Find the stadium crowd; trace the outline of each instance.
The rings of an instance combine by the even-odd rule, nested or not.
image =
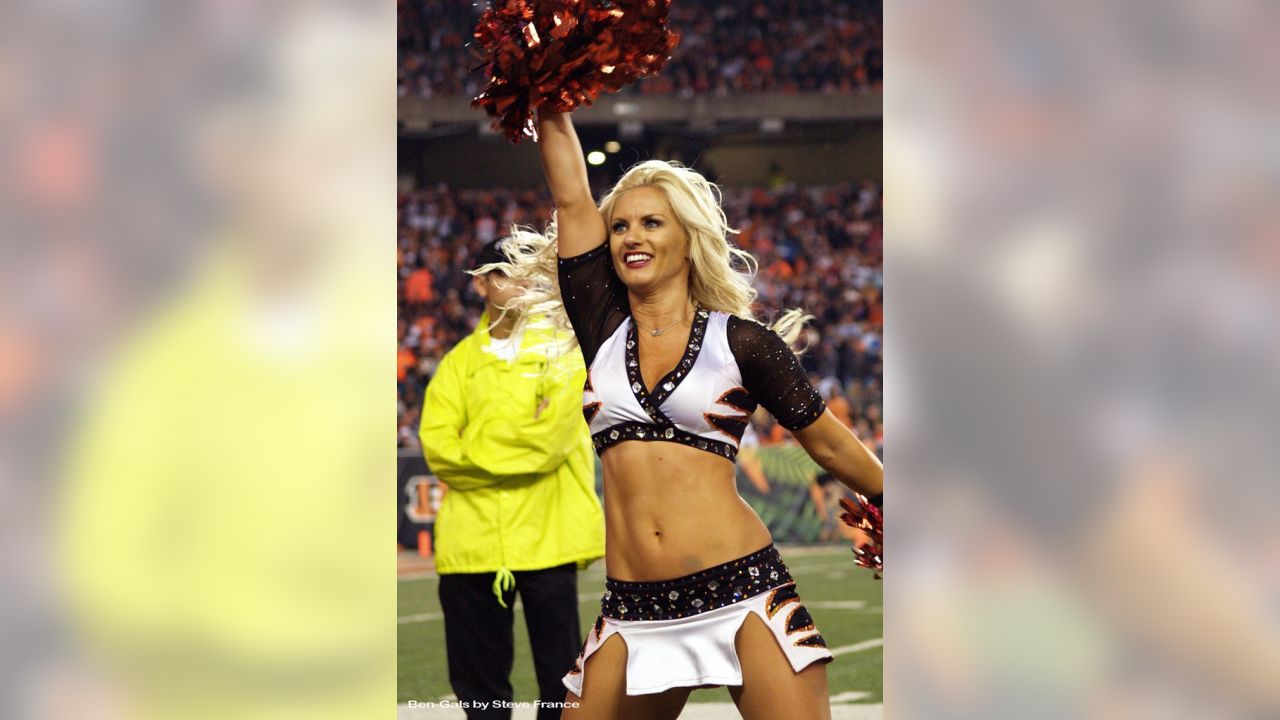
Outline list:
[[[622,92],[645,95],[712,96],[771,91],[833,94],[879,91],[882,80],[881,0],[752,0],[743,3],[724,0],[680,0],[671,4],[670,25],[681,33],[681,40],[660,76],[642,80]],[[485,82],[479,58],[468,48],[474,26],[486,4],[467,0],[401,0],[399,4],[399,58],[398,87],[400,96],[476,96]]]
[[[880,454],[882,450],[881,385],[882,305],[882,198],[878,184],[868,182],[818,188],[724,189],[724,207],[731,225],[741,230],[734,240],[760,263],[755,281],[764,314],[800,306],[814,316],[802,362],[834,413]],[[455,190],[442,185],[400,194],[398,205],[398,262],[400,299],[398,325],[399,447],[418,447],[417,429],[424,391],[443,355],[476,325],[483,305],[474,295],[465,271],[478,248],[516,224],[542,229],[551,215],[551,202],[546,192],[511,190]],[[788,434],[761,411],[752,419],[762,444],[784,442]]]

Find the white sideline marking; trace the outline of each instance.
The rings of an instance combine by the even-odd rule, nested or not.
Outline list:
[[[397,624],[407,624],[439,620],[443,618],[443,613],[426,613],[397,617]]]
[[[866,605],[865,601],[857,600],[836,600],[832,601],[802,601],[804,605],[810,608],[824,609],[859,610],[865,609]]]
[[[884,643],[883,638],[877,638],[850,645],[842,646],[831,649],[832,654],[835,656],[863,651],[883,646]]]

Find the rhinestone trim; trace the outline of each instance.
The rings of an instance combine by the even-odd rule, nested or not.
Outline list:
[[[601,601],[601,612],[604,617],[629,620],[665,620],[683,618],[724,607],[793,582],[776,548],[771,545],[750,555],[688,576],[660,582],[629,582],[606,578],[606,592]],[[747,569],[751,567],[765,571],[753,576]],[[778,579],[770,579],[774,571]]]
[[[615,425],[592,435],[593,447],[598,455],[603,455],[604,451],[616,444],[628,440],[676,442],[719,455],[732,461],[736,459],[737,449],[735,445],[717,440],[711,440],[664,423],[665,427],[656,427],[652,424],[632,422],[628,422]]]
[[[629,319],[626,347],[626,369],[633,393],[648,416],[657,423],[665,425],[672,424],[659,409],[662,403],[679,385],[692,368],[700,351],[710,316],[708,310],[700,309],[694,314],[694,319],[683,356],[674,368],[659,380],[652,395],[646,390],[639,366],[637,331],[637,325],[633,319]]]

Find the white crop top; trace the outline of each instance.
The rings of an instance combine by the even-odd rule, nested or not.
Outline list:
[[[589,369],[584,391],[583,410],[598,454],[615,444],[629,440],[678,442],[734,460],[742,435],[758,402],[771,412],[783,427],[793,431],[806,427],[825,411],[825,404],[810,384],[796,357],[777,334],[758,323],[717,311],[697,310],[682,360],[649,391],[641,375],[635,326],[630,316],[625,289],[614,272],[606,244],[584,255],[560,260],[560,291]]]

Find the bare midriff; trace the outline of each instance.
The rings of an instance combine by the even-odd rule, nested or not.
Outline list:
[[[656,441],[625,441],[605,450],[601,458],[604,476],[604,504],[606,523],[606,573],[611,578],[627,581],[659,581],[680,577],[745,556],[768,545],[772,541],[767,527],[737,492],[733,462],[725,458],[680,444]]]

